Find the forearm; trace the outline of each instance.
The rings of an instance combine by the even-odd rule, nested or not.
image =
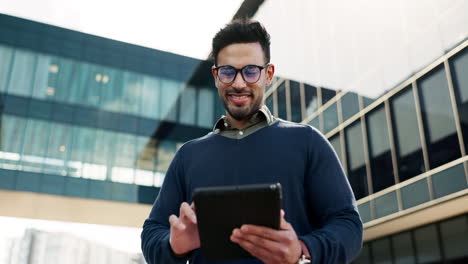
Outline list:
[[[141,245],[143,254],[148,264],[158,264],[162,263],[173,264],[184,264],[187,262],[188,256],[180,257],[176,257],[173,253],[170,246],[169,241],[169,228],[163,225],[157,223],[148,219],[144,222],[143,230],[141,236]]]
[[[335,216],[326,223],[323,227],[305,235],[299,236],[306,246],[311,256],[312,263],[335,264],[350,263],[360,252],[362,245],[362,234],[363,230],[361,221],[357,212],[353,210]]]

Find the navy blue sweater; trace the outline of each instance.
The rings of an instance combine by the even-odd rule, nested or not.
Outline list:
[[[306,244],[312,257],[312,263],[348,263],[359,254],[362,243],[362,225],[351,188],[336,155],[328,141],[317,131],[310,126],[279,120],[242,139],[233,139],[212,133],[184,144],[177,152],[168,170],[159,195],[154,204],[148,219],[144,223],[142,235],[142,249],[147,262],[153,264],[186,263],[187,259],[196,264],[210,263],[201,256],[199,249],[194,251],[186,258],[178,258],[172,255],[169,243],[169,224],[168,219],[171,214],[178,215],[180,204],[185,201],[191,203],[192,191],[197,187],[280,182],[283,190],[283,206],[286,221],[291,223],[300,239]],[[242,260],[219,262],[224,263],[263,263],[257,259],[244,259]]]

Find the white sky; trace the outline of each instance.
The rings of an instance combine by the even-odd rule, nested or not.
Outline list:
[[[201,59],[206,59],[210,51],[212,38],[218,30],[231,20],[243,1],[239,0],[224,0],[220,1],[214,0],[135,0],[131,1],[117,0],[82,0],[78,1],[64,0],[0,0],[0,13],[7,14],[62,27],[121,41]]]

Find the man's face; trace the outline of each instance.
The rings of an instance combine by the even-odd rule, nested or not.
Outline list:
[[[270,84],[274,73],[274,67],[271,63],[267,68],[261,70],[259,80],[253,84],[245,82],[241,75],[241,72],[238,72],[233,82],[228,84],[221,82],[218,77],[218,72],[214,67],[212,70],[219,96],[223,102],[228,116],[240,121],[249,119],[253,114],[257,112],[262,105],[265,87]],[[228,65],[240,69],[248,65],[255,65],[264,67],[266,63],[261,44],[257,43],[238,43],[229,45],[220,50],[217,59],[217,67]]]

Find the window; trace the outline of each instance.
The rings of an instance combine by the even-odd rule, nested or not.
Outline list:
[[[390,148],[388,130],[386,114],[384,105],[381,105],[367,115],[366,122],[367,120],[367,125],[369,145],[370,162],[372,174],[373,191],[377,192],[395,184],[392,163],[392,158]]]
[[[300,89],[300,85],[299,83],[294,81],[290,81],[290,85],[291,111],[291,121],[296,122],[300,122],[302,119],[301,100]]]
[[[276,92],[277,92],[278,111],[278,117],[282,119],[287,120],[286,94],[286,90],[285,83],[284,81],[278,88]]]
[[[318,105],[317,88],[313,86],[307,85],[309,84],[304,84],[305,107],[306,112],[306,116],[309,116],[318,109]]]
[[[466,74],[468,71],[468,49],[465,49],[455,56],[450,60],[452,77],[453,84],[457,100],[458,111],[464,139],[465,149],[468,149],[468,74]]]
[[[414,232],[415,248],[416,248],[417,256],[418,263],[433,263],[441,260],[441,254],[440,250],[439,239],[437,233],[436,225],[432,224],[421,228],[416,229]]]
[[[447,260],[460,260],[468,256],[468,224],[466,214],[465,216],[461,216],[445,221],[440,224],[440,229],[445,258]]]
[[[20,95],[28,97],[32,95],[32,89],[34,81],[37,60],[37,56],[33,52],[16,49],[14,53],[10,78],[8,89],[8,94]]]
[[[326,109],[325,109],[323,113],[324,121],[324,133],[327,133],[338,126],[338,117],[337,106],[336,102],[335,102]]]
[[[329,101],[336,95],[336,91],[334,90],[329,89],[321,87],[322,99],[322,105],[326,104]]]
[[[415,259],[415,255],[414,246],[412,240],[411,233],[409,232],[405,232],[392,236],[392,243],[394,255],[394,263],[397,264],[412,264],[416,262]]]
[[[341,99],[342,119],[344,121],[345,121],[354,115],[359,112],[359,103],[358,96],[356,93],[352,92],[347,92]]]
[[[421,145],[421,137],[419,131],[413,93],[411,86],[406,88],[396,95],[390,100],[390,106],[392,118],[392,124],[397,158],[399,177],[400,183],[424,172],[425,170],[423,155]]]
[[[363,143],[361,126],[360,119],[349,126],[345,129],[346,143],[347,159],[348,177],[355,196],[357,200],[364,197],[368,195],[368,189],[367,176],[365,162]]]
[[[392,256],[390,243],[390,239],[388,238],[381,238],[383,239],[376,240],[372,242],[372,254],[374,261],[373,263],[378,264],[392,264]]]
[[[218,100],[217,96],[215,96],[215,89],[206,88],[198,89],[198,112],[197,125],[201,127],[211,129],[213,126],[215,121],[214,120],[215,116],[214,115],[214,100]]]
[[[329,140],[335,151],[337,155],[341,162],[342,162],[342,154],[340,138],[340,134],[338,133]]]
[[[450,98],[444,69],[443,65],[438,67],[426,75],[418,82],[422,114],[423,118],[430,163],[430,167],[434,168],[460,157],[460,147],[456,132],[455,125]]]
[[[7,85],[10,68],[10,64],[13,57],[14,49],[6,46],[0,45],[0,61],[3,63],[0,63],[0,92],[5,92],[7,89]]]

